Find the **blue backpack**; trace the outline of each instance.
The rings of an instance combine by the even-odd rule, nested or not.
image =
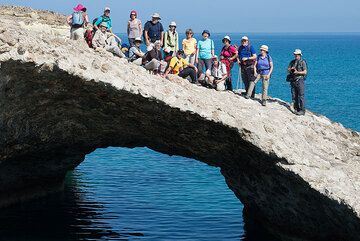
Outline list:
[[[84,23],[84,21],[83,12],[81,11],[77,11],[79,12],[74,12],[72,15],[72,27],[82,27]]]

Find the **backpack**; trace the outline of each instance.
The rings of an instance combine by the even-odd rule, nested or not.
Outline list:
[[[86,29],[84,36],[87,43],[90,48],[93,48],[92,42],[94,34],[93,31],[88,29],[87,31]]]
[[[270,62],[270,56],[267,52],[267,56],[266,57],[268,61],[269,67],[269,69],[257,69],[257,71],[266,70],[270,70],[271,66],[270,65],[271,60]],[[261,57],[261,55],[258,55],[256,61],[258,62]]]
[[[77,27],[75,28],[82,27],[84,23],[84,21],[83,12],[81,11],[77,11],[79,12],[74,12],[72,15],[72,27]]]
[[[93,26],[95,26],[96,22],[100,19],[101,19],[100,23],[96,26],[99,26],[102,22],[106,22],[106,23],[110,21],[110,18],[102,15],[102,16],[99,17],[94,19],[93,22]]]
[[[236,49],[237,49],[234,45],[230,45],[228,49],[226,50],[225,48],[227,47],[224,46],[221,51],[221,52],[226,51],[231,55],[230,48],[232,47]],[[233,62],[236,62],[238,60],[234,59]],[[232,55],[231,57],[233,57]]]
[[[298,68],[299,63],[301,62],[305,63],[307,71],[307,73],[308,73],[308,67],[307,62],[303,59],[300,60],[300,61],[299,60],[295,66],[295,60],[291,61],[291,67],[295,67],[295,69],[299,69]],[[286,78],[286,81],[289,82],[293,82],[294,80],[294,75],[291,73],[289,73]],[[306,79],[308,74],[305,74],[307,75],[304,75],[303,78],[305,82]]]

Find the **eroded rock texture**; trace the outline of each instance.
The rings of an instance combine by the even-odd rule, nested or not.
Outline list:
[[[132,65],[105,52],[96,52],[87,48],[86,43],[70,41],[67,37],[69,29],[61,24],[65,17],[51,13],[24,8],[1,7],[0,24],[0,205],[3,206],[61,189],[64,174],[83,161],[84,156],[97,148],[111,146],[132,147],[145,146],[162,153],[191,157],[213,166],[219,166],[229,186],[245,206],[245,218],[256,225],[261,225],[283,240],[360,240],[360,140],[359,133],[349,130],[325,117],[308,112],[305,117],[297,117],[288,110],[286,103],[273,99],[265,109],[259,103],[228,92],[218,92],[193,85],[174,76],[171,81],[147,74],[142,68]]]

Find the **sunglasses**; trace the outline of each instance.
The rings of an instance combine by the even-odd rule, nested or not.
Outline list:
[[[185,34],[187,35],[192,35],[194,33],[189,32],[187,33]]]

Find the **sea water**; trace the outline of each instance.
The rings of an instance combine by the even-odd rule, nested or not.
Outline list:
[[[0,240],[62,241],[71,240],[224,240],[269,240],[267,236],[257,239],[247,236],[242,215],[242,204],[227,186],[218,168],[210,167],[195,160],[179,157],[172,157],[144,148],[127,149],[111,147],[106,149],[99,149],[87,156],[84,162],[67,176],[65,192],[1,211],[0,216]],[[292,53],[296,47],[302,49],[309,68],[309,74],[306,83],[306,107],[312,111],[325,115],[349,128],[359,131],[360,97],[360,66],[356,60],[360,53],[360,34],[247,34],[257,51],[262,44],[268,45],[275,67],[270,83],[269,95],[288,101],[291,100],[289,85],[285,80],[287,65],[293,57]],[[210,37],[215,41],[217,55],[222,47],[221,39],[226,34],[214,34]],[[238,81],[238,69],[236,65],[233,70],[233,86],[243,87]],[[234,44],[239,44],[242,34],[230,34]],[[261,91],[260,82],[256,90]]]

